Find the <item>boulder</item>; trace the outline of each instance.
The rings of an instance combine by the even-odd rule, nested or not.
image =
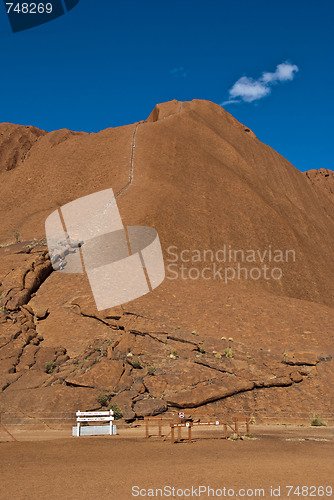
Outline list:
[[[143,399],[136,402],[133,407],[136,417],[152,416],[157,415],[163,413],[167,410],[167,403],[161,399],[157,399],[150,398],[146,399]]]
[[[160,376],[154,376],[156,375],[152,376],[146,376],[143,380],[143,382],[150,395],[156,398],[161,398],[165,391],[167,387],[167,383],[166,379]]]
[[[7,391],[20,390],[33,389],[41,387],[46,381],[50,376],[49,374],[45,373],[45,371],[37,370],[32,371],[27,371],[21,375],[19,379],[15,382],[11,383],[7,390]]]
[[[97,363],[89,370],[85,373],[79,375],[66,378],[66,383],[69,385],[87,387],[93,387],[108,392],[112,392],[118,390],[118,385],[125,368],[123,362],[119,360],[109,360],[105,359]]]
[[[222,375],[224,376],[212,380],[212,382],[203,382],[198,384],[192,388],[182,391],[182,390],[172,394],[166,395],[165,398],[169,405],[181,408],[192,408],[203,405],[210,402],[229,397],[240,392],[248,391],[254,389],[254,383],[231,375]]]
[[[17,365],[16,370],[18,372],[24,370],[30,369],[35,363],[35,358],[36,354],[40,347],[33,345],[30,344],[25,347],[22,355],[20,358],[19,364]]]
[[[271,387],[284,387],[292,385],[292,379],[289,377],[273,377],[271,378],[266,380],[259,386],[262,387],[268,388]]]
[[[33,310],[35,317],[39,320],[45,319],[46,317],[49,313],[49,311],[47,307],[44,307],[40,305],[36,305]]]
[[[46,363],[55,361],[57,356],[56,355],[56,348],[50,347],[40,347],[36,353],[35,358],[35,363],[34,368],[45,370],[46,368]]]
[[[36,389],[26,389],[14,391],[10,391],[6,390],[0,394],[0,411],[8,409],[9,406],[13,412],[23,410],[27,414],[30,412],[36,414],[43,413],[43,416],[57,417],[67,419],[71,416],[73,417],[73,425],[75,425],[75,411],[86,411],[98,409],[99,405],[96,400],[98,393],[95,389],[80,387],[70,387],[63,385],[56,385],[54,386],[44,387]],[[50,423],[58,423],[58,420],[51,420]],[[70,421],[66,420],[67,424]]]
[[[291,372],[290,377],[291,379],[294,383],[298,383],[302,381],[303,379],[303,377],[299,371],[293,371],[295,372]]]
[[[137,396],[137,392],[133,390],[126,390],[121,393],[116,395],[111,399],[110,404],[111,405],[115,404],[121,410],[123,418],[126,420],[132,420],[135,418],[135,414],[132,408],[132,403],[133,405],[132,399]]]
[[[311,352],[289,352],[284,355],[283,362],[289,365],[307,365],[314,366],[319,362],[319,358],[315,353]]]
[[[17,380],[20,376],[20,374],[16,373],[5,373],[0,375],[0,392],[5,390],[8,386]]]

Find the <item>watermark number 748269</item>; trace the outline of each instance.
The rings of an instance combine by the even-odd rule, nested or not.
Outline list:
[[[6,7],[8,15],[12,11],[18,14],[45,14],[43,13],[51,14],[53,9],[52,3],[46,3],[41,2],[37,3],[25,3],[17,2],[15,3],[6,3]]]
[[[36,2],[29,2],[17,0],[13,2],[10,2],[3,0],[6,11],[12,30],[14,33],[18,32],[39,26],[62,16],[74,8],[78,4],[80,0],[40,0]]]

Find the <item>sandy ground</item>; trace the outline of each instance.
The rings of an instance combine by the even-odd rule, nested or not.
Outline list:
[[[169,439],[164,441],[155,437],[144,439],[144,428],[120,429],[119,436],[68,438],[69,431],[23,431],[11,430],[18,441],[14,442],[2,432],[0,436],[0,456],[1,470],[0,499],[42,499],[51,497],[57,499],[103,499],[164,498],[157,489],[166,487],[174,488],[165,490],[165,498],[240,498],[299,498],[334,498],[329,489],[322,495],[322,490],[312,490],[310,486],[334,487],[333,473],[334,465],[334,428],[311,428],[275,426],[253,426],[252,431],[255,439],[236,441],[217,439],[195,439],[194,443],[183,442],[172,445]],[[295,487],[309,486],[308,495],[288,493],[288,484]],[[272,487],[281,489],[275,491],[276,495],[271,494]],[[211,435],[202,431],[200,435]]]

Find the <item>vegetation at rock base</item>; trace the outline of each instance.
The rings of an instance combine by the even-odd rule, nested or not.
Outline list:
[[[326,423],[322,420],[320,416],[316,414],[314,414],[311,419],[310,425],[313,426],[326,426]]]
[[[113,411],[115,421],[116,420],[122,418],[123,415],[121,410],[117,405],[116,403],[111,403],[109,407],[109,409]]]
[[[156,368],[153,366],[148,366],[147,369],[147,373],[150,375],[154,375],[156,371]]]
[[[47,361],[45,365],[45,369],[48,374],[51,374],[54,370],[56,366],[54,362],[55,361]]]
[[[228,358],[232,358],[233,356],[233,352],[231,348],[226,348],[224,351],[225,356]]]
[[[141,368],[141,362],[139,357],[134,357],[131,362],[131,363],[134,369],[135,368]]]
[[[98,403],[102,406],[107,406],[110,400],[110,396],[104,393],[99,393],[96,399]]]

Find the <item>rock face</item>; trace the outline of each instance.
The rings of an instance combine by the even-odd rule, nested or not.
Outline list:
[[[231,375],[227,375],[224,377],[216,378],[209,382],[200,383],[191,389],[177,392],[168,396],[167,400],[170,405],[180,408],[193,408],[234,395],[238,393],[250,390],[254,388],[254,383],[245,380],[241,380]]]
[[[125,367],[122,361],[113,360],[113,361],[104,359],[92,366],[89,370],[82,374],[68,377],[65,381],[67,385],[87,387],[95,387],[110,393],[111,392],[116,391],[121,378],[125,370]]]
[[[181,408],[196,414],[254,413],[259,416],[274,415],[277,420],[288,415],[309,415],[316,409],[320,413],[330,413],[334,404],[333,326],[334,322],[334,270],[331,256],[334,245],[334,205],[332,199],[332,173],[328,171],[301,173],[219,106],[205,101],[177,102],[158,104],[146,121],[93,134],[75,133],[65,130],[48,133],[35,129],[6,124],[0,126],[1,225],[0,232],[0,411],[27,412],[65,411],[74,417],[74,411],[118,406],[127,421],[149,415],[170,414]],[[63,275],[52,271],[44,238],[44,219],[58,207],[72,200],[112,186],[125,225],[145,225],[157,228],[163,248],[167,277],[162,285],[149,294],[122,306],[97,312],[86,275]],[[235,279],[227,282],[218,276],[214,279],[175,277],[168,266],[176,263],[195,273],[213,264],[211,260],[189,261],[193,251],[221,251],[228,248],[259,251],[266,264],[283,269],[283,279]],[[271,250],[294,250],[296,259],[269,263],[269,241]],[[259,257],[256,262],[243,262],[244,272],[262,263]],[[224,272],[232,263],[220,260],[217,264]]]
[[[326,194],[333,204],[334,202],[334,173],[332,170],[324,169],[320,169],[316,170],[312,170],[305,172],[307,178],[313,187],[320,190]]]
[[[2,123],[0,126],[0,172],[13,170],[22,164],[27,157],[32,146],[37,142],[39,138],[44,136],[46,132],[31,126],[20,126],[8,123]]]
[[[137,417],[152,416],[157,415],[163,413],[167,410],[167,405],[165,401],[157,399],[143,399],[138,401],[134,405],[134,411]]]
[[[318,363],[319,359],[317,355],[315,353],[309,352],[299,352],[295,353],[286,353],[284,356],[284,363],[291,365],[309,365],[314,366]]]
[[[158,231],[166,258],[171,257],[167,249],[175,246],[180,250],[221,250],[225,244],[235,250],[248,249],[269,253],[268,246],[281,251],[294,250],[295,254],[280,264],[285,280],[268,279],[243,280],[243,287],[251,291],[258,290],[334,306],[334,277],[327,256],[334,244],[334,205],[324,192],[271,148],[258,140],[249,130],[218,105],[205,101],[196,100],[189,102],[173,101],[157,105],[148,119],[137,124],[105,130],[97,134],[75,133],[65,130],[48,133],[17,126],[3,125],[2,154],[13,154],[26,139],[27,131],[37,137],[23,163],[8,170],[6,161],[0,162],[1,182],[0,213],[11,215],[3,218],[0,230],[0,242],[8,243],[15,233],[21,241],[45,237],[44,221],[60,205],[111,186],[115,194],[121,192],[118,203],[124,222],[133,225],[150,225]],[[136,180],[123,192],[129,181],[130,167]],[[249,262],[243,262],[243,267],[249,268],[255,267]],[[16,137],[15,141],[7,144],[7,137]],[[323,182],[333,178],[324,173]],[[258,257],[256,268],[261,263]]]
[[[1,283],[1,294],[0,307],[4,307],[7,311],[15,311],[21,306],[26,304],[30,301],[32,294],[36,292],[40,286],[51,273],[52,269],[51,263],[48,257],[48,253],[46,250],[38,254],[32,254],[30,258],[27,259],[23,266],[14,269],[8,273]],[[43,315],[47,315],[45,311]]]

